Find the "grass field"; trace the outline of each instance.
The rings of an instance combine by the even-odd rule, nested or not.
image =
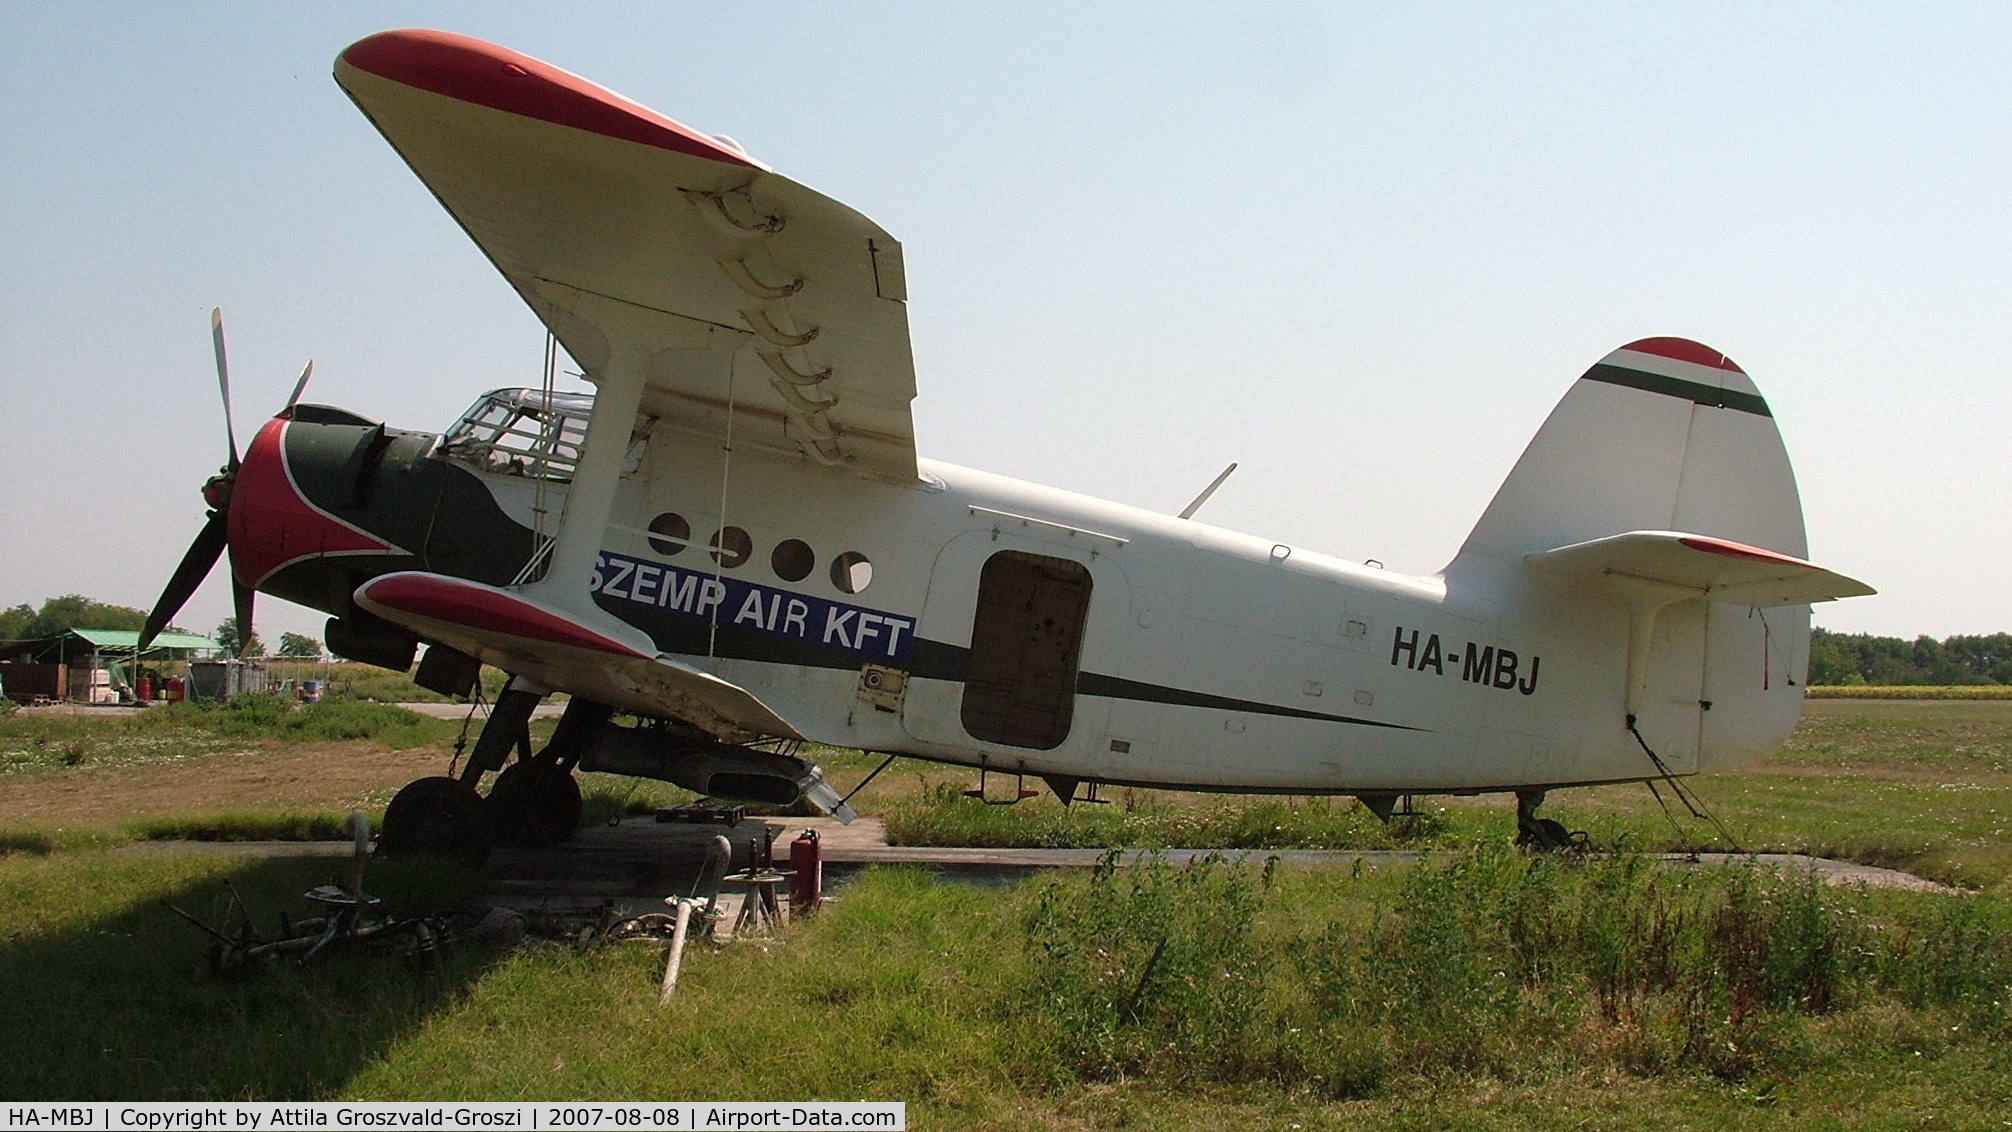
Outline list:
[[[1831,700],[1808,704],[1802,724],[1776,759],[1741,771],[1692,779],[1688,786],[1746,850],[1808,853],[1909,870],[1942,882],[2012,893],[2012,701],[1899,701]],[[1421,799],[1422,817],[1386,827],[1351,799],[1255,799],[1149,791],[1111,791],[1112,805],[1063,807],[1046,796],[1011,807],[989,807],[962,796],[966,776],[924,770],[925,783],[885,802],[890,842],[910,844],[1103,847],[1372,848],[1475,845],[1504,839],[1513,820],[1513,803],[1505,798]],[[1544,811],[1605,845],[1660,851],[1733,849],[1711,824],[1691,818],[1664,790],[1675,818],[1666,815],[1645,786],[1631,785],[1555,792]]]
[[[1971,897],[1828,889],[1742,870],[1657,872],[1620,859],[1576,862],[1506,852],[1509,809],[1487,800],[1433,805],[1406,830],[1386,831],[1349,803],[1114,792],[1112,806],[980,808],[957,792],[970,781],[951,769],[897,763],[858,802],[918,839],[969,828],[1052,843],[1319,844],[1392,842],[1465,848],[1437,866],[1352,872],[1212,868],[1059,876],[999,889],[940,884],[919,871],[873,870],[777,948],[696,949],[671,1009],[654,1006],[661,955],[651,946],[458,953],[434,976],[362,959],[223,982],[196,977],[202,944],[158,899],[207,912],[226,877],[266,909],[329,877],[330,863],[117,855],[106,847],[232,806],[245,823],[311,822],[443,765],[457,727],[367,708],[363,716],[160,715],[153,723],[11,717],[0,728],[0,908],[0,1097],[486,1097],[879,1098],[909,1101],[911,1126],[977,1128],[1991,1128],[2012,1117],[2012,873],[2005,816],[2012,811],[2012,702],[1815,702],[1788,748],[1769,764],[1692,783],[1747,848],[1826,848],[1970,885]],[[1673,830],[1642,788],[1559,792],[1546,810],[1612,844],[1710,844],[1708,825]],[[448,908],[480,898],[466,873],[373,864],[370,885],[402,911]],[[177,783],[184,791],[91,826],[88,795]],[[611,779],[589,785],[603,810],[670,800],[671,792]],[[871,756],[821,749],[814,756],[843,788],[875,766]],[[21,823],[13,798],[43,797],[49,821]],[[241,782],[260,773],[286,788],[264,803]]]
[[[2012,1088],[2012,921],[2004,901],[1833,890],[1733,869],[1675,877],[1621,863],[1534,860],[1496,848],[1439,868],[1348,873],[1217,867],[1078,875],[1001,890],[941,884],[912,869],[871,872],[773,951],[751,946],[696,950],[671,1008],[654,1004],[660,952],[643,944],[600,950],[459,951],[432,976],[364,959],[224,981],[197,976],[201,946],[154,899],[207,910],[226,876],[262,908],[327,877],[327,864],[68,854],[0,859],[0,993],[10,1005],[0,1036],[0,1094],[12,1098],[862,1098],[907,1100],[913,1127],[1664,1127],[1993,1127]],[[402,912],[451,906],[474,896],[465,874],[374,866],[371,884]]]

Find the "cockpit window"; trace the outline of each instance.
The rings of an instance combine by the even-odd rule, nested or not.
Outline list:
[[[550,396],[532,389],[502,389],[483,395],[443,437],[441,452],[485,472],[569,483],[579,462],[593,403],[593,394],[555,393]]]

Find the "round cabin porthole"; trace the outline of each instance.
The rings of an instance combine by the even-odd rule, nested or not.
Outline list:
[[[710,555],[724,567],[729,569],[739,567],[751,556],[753,545],[751,537],[744,529],[729,525],[715,534],[711,540]]]
[[[652,549],[665,556],[675,556],[688,546],[691,532],[689,522],[677,513],[665,512],[652,519],[648,527],[649,533],[648,542]]]
[[[857,552],[844,552],[834,559],[831,566],[831,578],[834,586],[843,593],[854,594],[862,591],[870,584],[873,572],[871,563],[864,555]]]
[[[777,545],[771,555],[771,566],[777,577],[789,582],[797,582],[808,576],[814,567],[815,554],[806,542],[796,539],[786,539]]]

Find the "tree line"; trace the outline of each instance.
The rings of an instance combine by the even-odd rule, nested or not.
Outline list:
[[[1810,685],[1923,685],[2012,684],[2012,634],[1956,635],[1939,640],[1923,635],[1911,641],[1896,637],[1836,633],[1816,627],[1812,632],[1808,680]]]
[[[95,629],[137,632],[144,628],[148,614],[145,610],[97,601],[82,595],[72,594],[45,600],[39,610],[25,603],[9,608],[0,608],[0,646],[10,642],[46,639],[74,629]],[[226,617],[210,635],[232,656],[255,657],[266,656],[266,649],[254,629],[241,640],[234,617]],[[282,634],[276,655],[289,658],[319,658],[323,652],[320,642],[312,637],[287,631]],[[186,629],[170,625],[168,631],[186,633]]]

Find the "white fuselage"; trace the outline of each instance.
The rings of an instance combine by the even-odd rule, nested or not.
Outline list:
[[[923,461],[924,481],[897,486],[743,444],[727,460],[718,441],[659,428],[644,459],[621,478],[588,594],[564,595],[581,618],[627,627],[672,626],[675,644],[654,633],[665,653],[749,691],[808,740],[1003,770],[1117,783],[1285,793],[1469,792],[1649,778],[1658,770],[1626,728],[1627,611],[1619,599],[1548,583],[1516,562],[1462,556],[1439,575],[1417,578],[1206,525],[969,469]],[[1751,762],[1778,747],[1800,714],[1808,608],[1753,611],[1698,600],[1671,607],[1659,617],[1638,729],[1673,773]],[[1065,728],[1052,746],[987,740],[971,734],[963,665],[970,657],[984,565],[1002,550],[1074,565],[1089,581]],[[745,530],[751,551],[731,569],[706,551],[712,531]],[[794,582],[778,575],[775,548],[788,539],[807,545],[815,566]],[[871,583],[846,594],[831,564],[848,552],[871,562]],[[650,532],[677,528],[673,515],[691,532],[689,546]]]

